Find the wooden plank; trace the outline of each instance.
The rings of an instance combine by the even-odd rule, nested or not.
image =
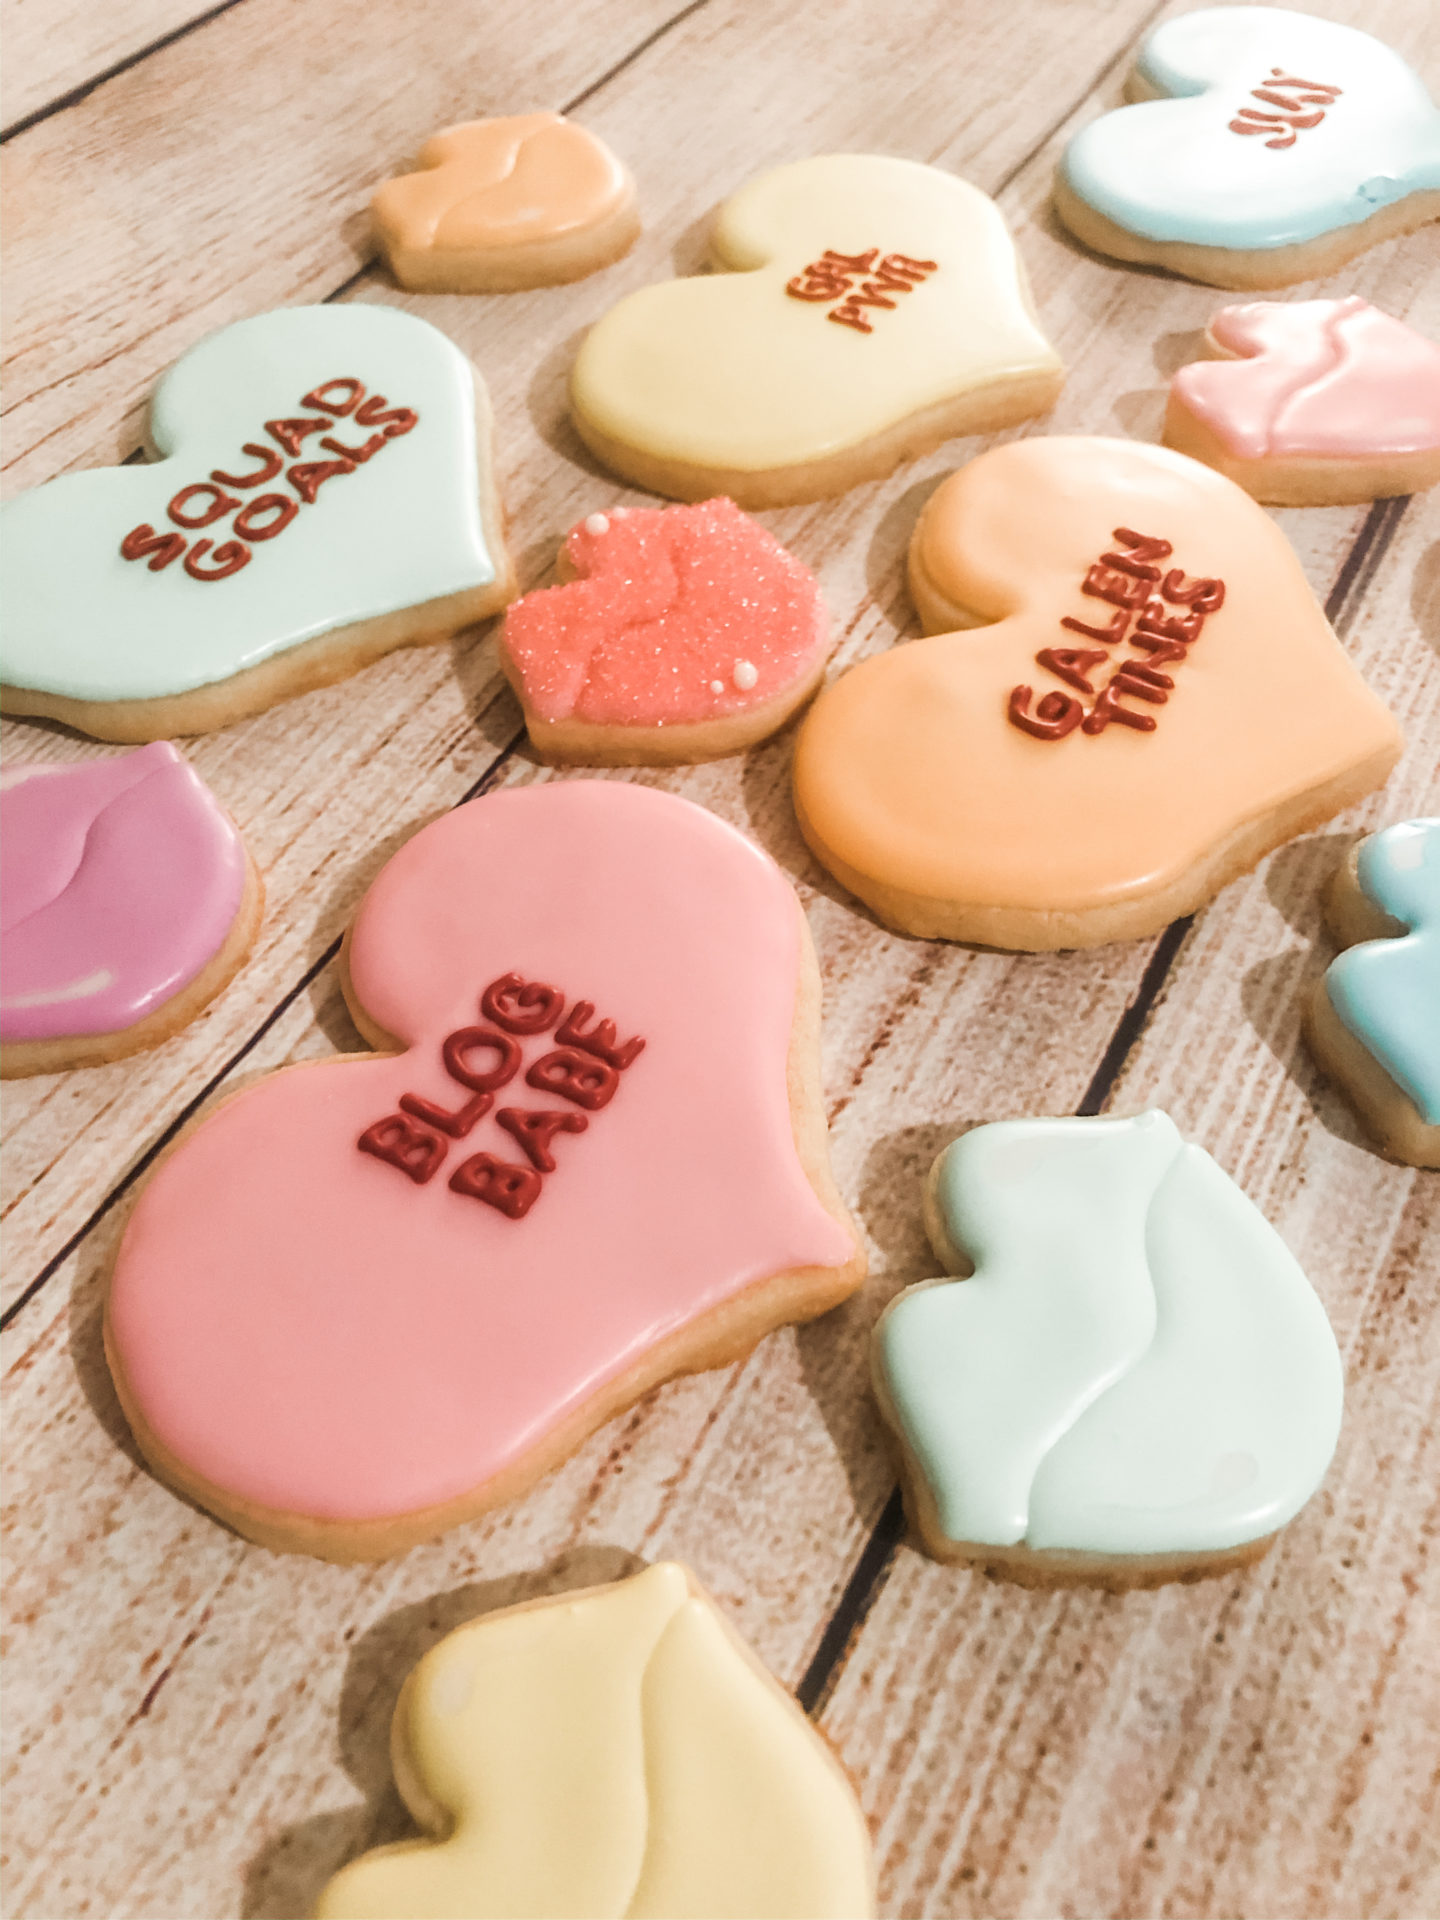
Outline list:
[[[201,5],[195,0],[111,0],[103,7],[76,0],[8,0],[0,16],[6,52],[0,87],[0,123],[8,135],[61,99],[96,82],[121,64],[137,60],[156,44],[215,11],[215,4]]]
[[[1385,571],[1347,631],[1349,650],[1402,717],[1411,747],[1386,791],[1325,832],[1284,848],[1200,916],[1108,1109],[1128,1113],[1160,1104],[1231,1172],[1283,1234],[1324,1298],[1346,1358],[1347,1414],[1339,1454],[1323,1489],[1256,1571],[1191,1589],[1125,1597],[1028,1593],[933,1564],[905,1546],[851,1654],[822,1722],[858,1776],[881,1838],[885,1911],[908,1915],[1430,1914],[1440,1899],[1440,1822],[1433,1763],[1440,1648],[1432,1629],[1440,1575],[1420,1545],[1435,1528],[1440,1396],[1440,1180],[1376,1156],[1340,1096],[1323,1082],[1299,1037],[1301,1003],[1334,949],[1321,932],[1320,891],[1357,832],[1440,805],[1434,743],[1440,735],[1440,666],[1408,605],[1416,565],[1435,549],[1436,518],[1413,507],[1401,523]],[[933,1271],[914,1227],[914,1278]]]

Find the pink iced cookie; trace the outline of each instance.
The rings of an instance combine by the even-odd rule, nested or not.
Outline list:
[[[691,763],[733,752],[775,731],[818,687],[827,649],[827,613],[815,576],[727,498],[691,505],[592,514],[571,531],[561,553],[562,585],[533,592],[511,606],[500,636],[500,659],[523,704],[532,744],[547,762],[604,765]]]
[[[1223,308],[1211,321],[1205,342],[1216,358],[1183,366],[1172,383],[1164,431],[1166,443],[1224,472],[1265,503],[1333,505],[1418,491],[1440,480],[1440,347],[1355,295],[1341,299],[1283,303],[1258,302]]]
[[[772,1328],[831,1307],[860,1283],[864,1262],[828,1172],[818,1074],[818,986],[803,916],[780,869],[741,834],[687,801],[629,784],[582,782],[508,791],[467,804],[422,830],[389,861],[363,901],[348,942],[348,994],[366,1038],[401,1051],[286,1069],[235,1095],[163,1159],[144,1185],[117,1254],[107,1306],[106,1345],[125,1412],[156,1471],[237,1528],[266,1544],[342,1559],[386,1556],[516,1494],[659,1380],[735,1359]]]
[[[258,927],[264,894],[233,822],[171,744],[159,741],[124,756],[72,766],[20,768],[6,777],[0,797],[0,1044],[0,1072],[9,1077],[106,1062],[157,1044],[189,1022],[227,983],[244,960]]]

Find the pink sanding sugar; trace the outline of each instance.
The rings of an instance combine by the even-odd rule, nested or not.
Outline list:
[[[573,719],[599,725],[662,726],[724,718],[772,700],[813,670],[826,649],[827,618],[817,579],[766,531],[725,497],[697,504],[593,514],[570,531],[565,552],[577,579],[523,596],[507,612],[502,637],[531,708],[543,720]]]

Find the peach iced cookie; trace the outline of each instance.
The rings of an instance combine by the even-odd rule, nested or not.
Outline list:
[[[0,1075],[9,1078],[105,1063],[160,1044],[191,1021],[233,978],[253,945],[263,911],[263,885],[229,816],[172,746],[161,741],[121,757],[73,765],[17,767],[0,782]]]
[[[1026,1119],[977,1127],[939,1155],[927,1190],[927,1222],[938,1257],[955,1279],[926,1282],[902,1292],[877,1325],[873,1351],[876,1392],[903,1451],[908,1511],[928,1551],[939,1559],[972,1563],[1033,1585],[1088,1582],[1121,1589],[1216,1574],[1259,1557],[1321,1484],[1340,1431],[1343,1385],[1338,1346],[1319,1300],[1278,1234],[1206,1152],[1183,1141],[1168,1116],[1154,1111],[1134,1118]]]
[[[691,506],[592,513],[572,530],[561,551],[561,585],[527,594],[510,608],[498,639],[501,663],[521,700],[532,745],[549,762],[600,765],[694,763],[738,750],[774,732],[814,692],[824,672],[829,622],[817,579],[764,529],[724,498]]]
[[[576,781],[496,793],[427,825],[391,858],[365,896],[347,942],[346,990],[361,1033],[386,1052],[282,1070],[237,1094],[184,1137],[146,1180],[117,1251],[106,1310],[106,1347],[122,1403],[144,1453],[164,1479],[261,1544],[339,1559],[382,1558],[519,1494],[609,1417],[672,1375],[732,1362],[773,1328],[826,1311],[859,1285],[865,1261],[830,1176],[818,1073],[818,978],[802,912],[780,869],[744,836],[693,804],[634,784]]]
[[[1105,115],[1073,136],[1056,174],[1055,205],[1062,220],[1084,244],[1120,260],[1160,266],[1207,284],[1242,289],[1277,288],[1329,273],[1376,243],[1440,218],[1440,114],[1417,75],[1394,50],[1356,28],[1275,7],[1206,8],[1162,22],[1143,44],[1129,87],[1133,103]]]
[[[614,471],[650,490],[687,501],[722,493],[749,508],[817,499],[880,476],[955,435],[992,431],[1047,410],[1058,394],[1064,369],[1036,323],[1018,256],[999,210],[980,190],[938,169],[896,158],[848,154],[806,159],[766,173],[724,202],[711,241],[716,272],[645,288],[627,297],[590,330],[571,379],[574,420],[589,448]]]
[[[557,113],[541,112],[457,125],[431,137],[418,155],[418,170],[387,181],[372,196],[372,221],[392,272],[400,285],[418,291],[468,293],[519,289],[579,279],[623,256],[640,232],[634,184],[625,168],[597,137]]]
[[[865,1820],[844,1771],[796,1704],[769,1675],[682,1566],[662,1562],[615,1584],[524,1604],[471,1622],[448,1635],[412,1670],[397,1704],[392,1739],[397,1786],[427,1837],[381,1848],[342,1868],[321,1894],[316,1920],[456,1920],[456,1916],[583,1915],[589,1920],[672,1920],[676,1914],[730,1920],[869,1920],[875,1909],[874,1870]]]
[[[1214,315],[1205,342],[1212,357],[1183,367],[1172,381],[1164,429],[1165,443],[1225,473],[1262,502],[1280,505],[1342,504],[1416,492],[1440,481],[1440,347],[1355,295],[1340,299],[1231,306]]]
[[[1320,823],[1385,780],[1401,749],[1398,729],[1336,642],[1286,540],[1262,509],[1224,476],[1167,449],[1102,439],[1036,438],[994,449],[946,480],[927,503],[910,544],[910,585],[930,637],[865,660],[823,691],[800,730],[793,777],[799,822],[818,859],[887,923],[907,932],[1035,951],[1151,935],[1199,906],[1278,844]]]
[[[149,418],[153,461],[65,475],[11,501],[2,512],[8,610],[0,650],[0,698],[6,712],[49,717],[106,740],[131,741],[213,730],[298,692],[340,679],[395,648],[440,640],[502,607],[514,594],[493,473],[487,394],[467,359],[442,333],[403,311],[360,303],[291,308],[240,321],[189,350],[157,385]]]
[[[1327,920],[1344,948],[1315,988],[1307,1012],[1307,1037],[1320,1064],[1345,1092],[1373,1137],[1396,1159],[1421,1167],[1440,1168],[1440,817],[1398,823],[1362,841],[1336,875],[1327,902]]]

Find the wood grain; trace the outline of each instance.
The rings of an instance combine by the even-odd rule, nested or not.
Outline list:
[[[110,1239],[142,1165],[202,1101],[260,1071],[356,1046],[335,982],[335,944],[368,880],[416,826],[479,787],[538,779],[484,633],[373,670],[187,747],[267,870],[272,912],[251,966],[189,1033],[145,1059],[7,1089],[7,1529],[4,1910],[19,1916],[297,1915],[342,1858],[407,1829],[385,1757],[389,1711],[406,1669],[450,1625],[526,1594],[593,1582],[669,1552],[685,1557],[775,1671],[821,1709],[876,1823],[886,1914],[1420,1914],[1437,1910],[1433,1602],[1436,1179],[1386,1166],[1306,1062],[1295,1031],[1304,984],[1322,963],[1318,883],[1356,830],[1419,808],[1440,735],[1440,522],[1424,503],[1277,514],[1364,669],[1405,720],[1412,748],[1386,794],[1231,889],[1184,934],[1083,955],[1001,956],[886,935],[808,861],[790,813],[788,735],[731,762],[642,779],[696,799],[755,834],[799,884],[823,964],[825,1081],[839,1183],[869,1237],[873,1274],[859,1298],[812,1327],[770,1338],[745,1365],[664,1388],[608,1427],[521,1503],[382,1568],[337,1568],[263,1553],[185,1507],[138,1467],[98,1350],[98,1289]],[[762,165],[812,152],[866,148],[939,161],[1000,195],[1071,378],[1049,429],[1156,437],[1167,376],[1192,352],[1217,295],[1081,255],[1048,214],[1049,169],[1069,128],[1114,102],[1150,1],[864,4],[541,5],[476,21],[427,0],[380,0],[363,10],[245,0],[10,141],[13,485],[132,452],[148,384],[185,344],[238,315],[292,299],[383,299],[435,320],[482,366],[497,409],[500,469],[524,583],[542,580],[571,521],[626,495],[581,454],[564,413],[564,381],[580,330],[630,287],[697,265],[716,201]],[[918,1188],[934,1152],[970,1123],[1104,1100],[1117,1112],[1160,1101],[1243,1182],[1310,1268],[1340,1331],[1351,1384],[1345,1441],[1332,1480],[1254,1575],[1158,1596],[1034,1595],[934,1567],[893,1541],[892,1468],[864,1383],[870,1326],[895,1289],[934,1270],[919,1227]],[[581,115],[636,171],[647,232],[625,263],[575,287],[487,300],[402,297],[371,267],[358,213],[371,186],[444,121],[585,94]],[[987,442],[970,441],[840,501],[763,517],[821,575],[840,637],[836,668],[915,631],[899,570],[910,527],[936,479]],[[1440,337],[1440,281],[1432,232],[1375,251],[1345,283]],[[1433,17],[1400,0],[1317,0],[1440,70]],[[102,750],[52,729],[8,721],[2,739],[14,759],[80,760]],[[83,83],[78,47],[56,91]]]
[[[9,137],[25,122],[85,87],[92,87],[123,64],[136,61],[162,41],[216,12],[217,0],[111,0],[101,7],[71,0],[6,0],[0,18],[5,47],[4,71],[0,78],[0,125]],[[241,0],[218,0],[219,5],[239,4]]]

